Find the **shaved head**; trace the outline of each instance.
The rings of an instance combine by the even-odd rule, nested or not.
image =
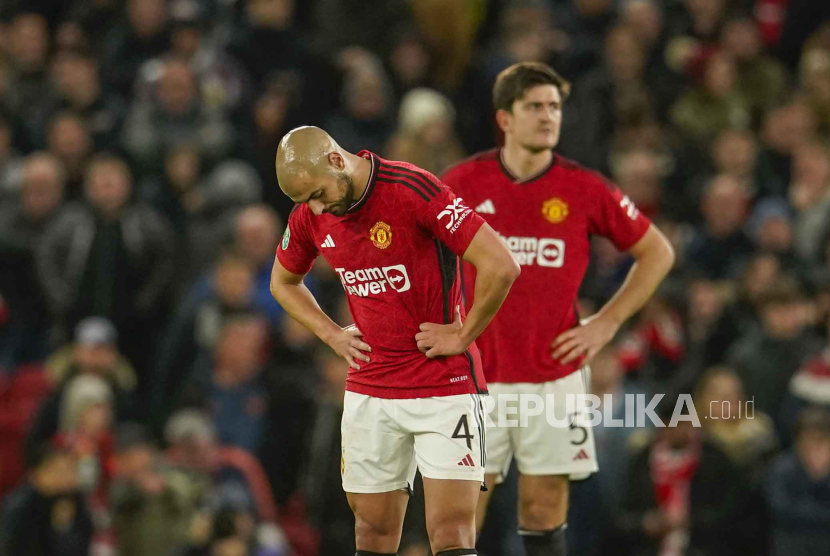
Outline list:
[[[275,165],[278,182],[281,190],[296,203],[307,203],[315,214],[329,213],[338,216],[343,216],[355,202],[355,189],[350,172],[354,156],[344,151],[330,135],[322,129],[311,126],[303,126],[290,131],[282,138],[277,149]]]

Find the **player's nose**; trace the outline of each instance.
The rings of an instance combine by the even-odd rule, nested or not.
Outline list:
[[[313,199],[308,201],[308,205],[311,210],[313,214],[318,216],[323,213],[325,206],[323,202],[318,199]]]

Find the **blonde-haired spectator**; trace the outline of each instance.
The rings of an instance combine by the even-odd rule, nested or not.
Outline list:
[[[426,88],[416,88],[406,94],[400,104],[398,120],[398,130],[387,146],[387,155],[390,159],[408,161],[437,175],[465,155],[453,129],[455,118],[455,110],[448,98],[436,91]]]

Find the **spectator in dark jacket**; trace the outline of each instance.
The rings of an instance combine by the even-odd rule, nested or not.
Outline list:
[[[64,191],[64,176],[62,166],[58,160],[46,153],[36,153],[28,157],[24,163],[22,175],[22,188],[19,202],[11,202],[0,209],[0,293],[8,306],[10,320],[0,332],[3,347],[0,351],[0,367],[13,368],[20,362],[39,359],[45,355],[44,350],[49,324],[49,315],[46,299],[36,278],[35,254],[37,245],[47,226],[59,209]]]
[[[692,240],[687,250],[685,259],[703,274],[713,279],[723,279],[734,275],[736,268],[752,254],[754,247],[750,239],[743,230],[750,201],[750,193],[744,184],[731,176],[716,176],[707,186],[701,202],[701,209],[704,219],[703,225]]]
[[[5,500],[0,521],[0,556],[88,556],[93,530],[91,516],[78,490],[77,460],[70,450],[46,445],[38,450],[31,458],[29,479]]]
[[[759,302],[759,314],[762,324],[761,330],[751,329],[732,347],[726,359],[744,384],[747,398],[754,400],[756,409],[769,415],[775,420],[780,415],[782,404],[791,378],[805,361],[821,349],[821,343],[804,332],[805,324],[803,320],[800,293],[785,283],[778,283],[762,296]]]
[[[723,452],[712,443],[689,421],[678,421],[674,427],[658,428],[653,440],[631,459],[621,511],[617,517],[618,538],[613,552],[632,556],[656,556],[662,554],[702,554],[708,556],[745,556],[748,542],[745,525],[748,521],[744,505],[746,487],[737,469]],[[663,399],[658,409],[658,416],[668,425],[678,397]]]
[[[825,410],[811,409],[805,411],[800,420],[794,449],[780,456],[771,466],[766,483],[766,492],[773,519],[773,556],[807,556],[826,552],[830,542],[830,414]]]
[[[56,218],[45,234],[38,253],[38,268],[41,283],[49,299],[53,314],[62,327],[72,326],[86,316],[95,315],[108,317],[121,333],[121,348],[139,372],[139,388],[143,387],[142,373],[153,335],[151,326],[159,311],[172,276],[174,243],[169,223],[149,207],[131,204],[129,200],[132,187],[132,178],[128,167],[120,159],[105,155],[97,155],[90,164],[86,177],[85,188],[87,203],[67,206]]]

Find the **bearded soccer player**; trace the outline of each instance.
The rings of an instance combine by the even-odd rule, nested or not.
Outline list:
[[[502,394],[535,394],[545,403],[553,399],[555,417],[571,426],[553,426],[547,421],[547,409],[528,402],[511,409],[508,419],[527,420],[527,426],[490,428],[487,432],[486,485],[501,483],[513,457],[517,461],[519,473],[519,528],[528,556],[565,556],[565,533],[570,479],[583,479],[598,470],[592,431],[566,413],[566,396],[588,393],[590,359],[613,338],[622,323],[645,303],[673,265],[674,253],[668,241],[619,190],[599,175],[553,153],[558,142],[563,105],[570,84],[544,63],[519,63],[501,72],[492,91],[498,124],[505,135],[504,147],[480,153],[450,169],[442,179],[500,234],[523,270],[494,321],[477,340],[495,409],[489,415],[496,426],[505,405],[497,401]],[[637,260],[619,291],[598,313],[580,322],[576,309],[578,291],[589,263],[590,238],[595,235],[609,238],[619,250],[627,251]],[[462,265],[463,280],[468,301],[476,301],[478,293],[470,287],[478,280],[476,269]],[[482,493],[477,520],[481,526],[492,490]]]
[[[275,166],[281,190],[299,205],[292,212],[274,263],[271,285],[273,295],[288,313],[318,336],[350,364],[342,423],[342,483],[355,518],[357,555],[390,555],[398,550],[406,505],[417,467],[423,476],[427,526],[432,552],[438,556],[475,555],[475,512],[484,476],[484,406],[480,397],[486,389],[475,339],[498,311],[520,269],[498,234],[433,175],[408,163],[387,161],[365,150],[355,155],[345,151],[320,128],[306,127],[291,131],[279,142]],[[341,329],[322,311],[302,280],[320,253],[340,277],[355,324]],[[476,301],[466,316],[461,297],[458,256],[477,269]]]

